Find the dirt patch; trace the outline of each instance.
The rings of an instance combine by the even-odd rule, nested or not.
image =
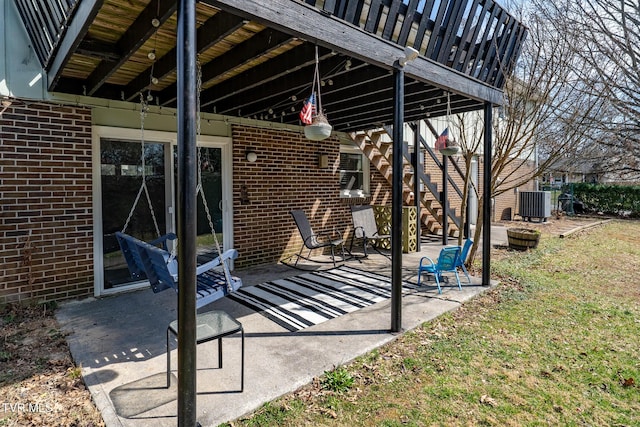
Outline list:
[[[543,222],[535,221],[512,220],[514,221],[500,221],[499,224],[508,228],[525,228],[538,230],[542,233],[559,236],[578,228],[587,226],[608,219],[603,217],[586,217],[578,216],[554,215]]]
[[[105,426],[101,416],[94,405],[81,377],[81,369],[73,363],[65,338],[54,317],[52,307],[45,305],[24,306],[18,305],[10,305],[0,309],[0,400],[0,426]]]

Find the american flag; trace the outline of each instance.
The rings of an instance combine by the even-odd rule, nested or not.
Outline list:
[[[440,135],[437,139],[435,145],[436,150],[440,150],[446,148],[448,137],[449,139],[448,130],[448,126]]]
[[[312,92],[309,98],[305,101],[302,109],[299,115],[302,123],[307,124],[311,124],[313,115],[315,112],[315,92]]]

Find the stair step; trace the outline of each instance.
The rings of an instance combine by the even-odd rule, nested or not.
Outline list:
[[[389,135],[387,129],[376,129],[365,132],[355,132],[350,134],[353,141],[367,157],[371,163],[391,185],[392,177],[392,167],[391,162],[393,143],[386,137]],[[424,173],[424,190],[417,195],[421,203],[420,218],[423,228],[432,233],[442,233],[442,227],[440,223],[443,221],[442,208],[432,192],[431,189],[437,193],[437,184],[432,183],[430,174]],[[405,204],[414,206],[416,197],[413,193],[415,174],[408,159],[403,157],[403,192],[402,197]],[[452,218],[447,218],[449,236],[460,234]],[[451,210],[449,214],[456,218],[455,210]]]

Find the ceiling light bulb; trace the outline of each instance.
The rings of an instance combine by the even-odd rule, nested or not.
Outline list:
[[[156,18],[153,18],[151,22],[151,23],[154,28],[158,28],[160,25],[160,20]]]
[[[151,79],[151,83],[155,85],[157,85],[159,81],[157,77],[152,77]]]
[[[154,60],[156,59],[156,55],[155,50],[150,51],[147,55],[148,59],[153,61]]]
[[[292,101],[296,101],[297,100],[297,96],[295,95],[294,94],[291,98]]]

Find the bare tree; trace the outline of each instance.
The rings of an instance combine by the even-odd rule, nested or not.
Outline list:
[[[505,86],[505,103],[499,109],[493,123],[493,141],[491,191],[492,198],[522,185],[541,175],[560,158],[571,156],[584,142],[585,137],[603,105],[601,98],[577,76],[583,72],[581,58],[576,54],[575,41],[572,33],[558,31],[534,8],[521,13],[530,28],[520,58]],[[477,147],[481,147],[482,132],[462,132],[462,128],[470,119],[466,116],[459,124],[463,150],[467,153],[478,152]],[[482,204],[483,198],[479,197],[478,225],[475,231],[474,242],[478,242],[481,235],[482,225]],[[482,124],[482,117],[478,114],[478,118],[469,121]],[[477,244],[471,250],[470,260],[475,256]]]
[[[603,168],[609,171],[615,171],[622,178],[627,174],[635,175],[636,179],[640,170],[640,3],[636,0],[554,0],[550,1],[534,0],[534,7],[538,8],[556,32],[563,31],[575,39],[574,50],[582,65],[574,70],[587,93],[597,93],[602,104],[599,115],[591,124],[587,138],[590,143],[600,145],[603,156]]]

